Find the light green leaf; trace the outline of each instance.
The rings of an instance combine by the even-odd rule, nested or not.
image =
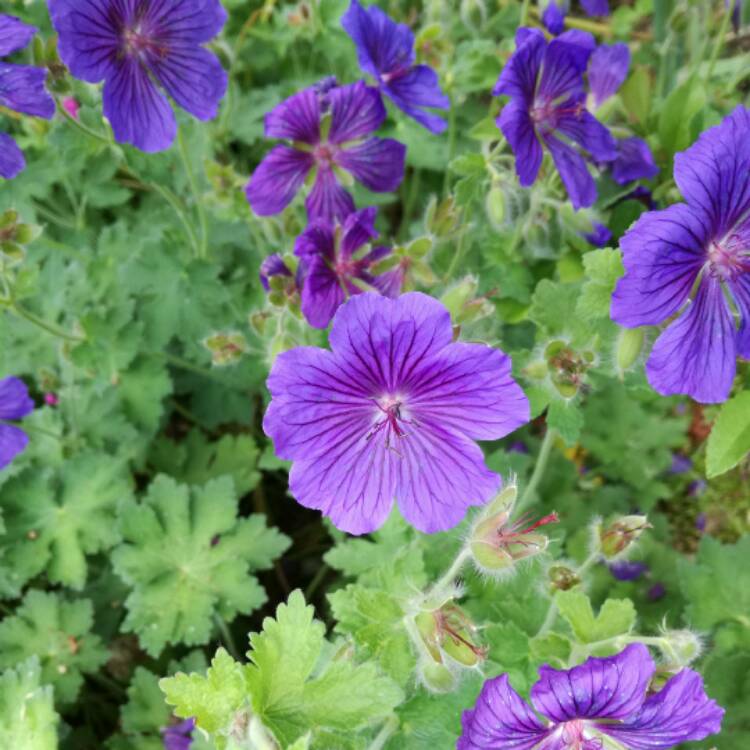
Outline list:
[[[560,614],[570,625],[577,638],[583,643],[596,643],[616,636],[629,633],[635,624],[636,612],[633,603],[628,599],[607,599],[602,606],[598,615],[594,615],[591,603],[587,595],[579,591],[561,591],[556,594],[555,600]]]
[[[93,625],[93,607],[89,600],[66,601],[60,594],[31,590],[13,615],[6,617],[0,624],[0,668],[11,666],[31,656],[38,656],[41,666],[42,682],[54,685],[56,698],[62,705],[75,701],[83,680],[82,674],[96,672],[107,659],[107,653],[99,637],[90,632]]]
[[[238,613],[249,613],[265,602],[266,594],[251,571],[268,567],[288,547],[289,539],[265,525],[265,518],[259,514],[237,520],[237,501],[232,479],[226,476],[209,482],[204,488],[188,488],[163,475],[155,478],[142,504],[130,503],[122,508],[120,525],[125,542],[112,553],[115,572],[134,589],[125,602],[128,613],[123,627],[138,634],[143,647],[155,656],[169,643],[201,644],[208,642],[216,615],[230,622]]]
[[[41,672],[37,658],[32,657],[23,663],[0,674],[0,747],[10,750],[56,750],[58,746],[57,729],[60,717],[55,713],[52,688],[41,684]]]
[[[583,262],[587,278],[583,285],[581,293],[576,306],[577,313],[588,319],[603,318],[609,318],[611,297],[617,281],[624,271],[619,250],[605,248],[586,253],[583,257]]]
[[[712,478],[731,469],[750,453],[750,390],[738,394],[723,404],[709,436],[707,448],[707,477]]]

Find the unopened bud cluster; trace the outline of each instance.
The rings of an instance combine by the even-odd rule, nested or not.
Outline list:
[[[643,532],[652,527],[645,516],[632,515],[619,518],[608,525],[597,527],[598,542],[601,553],[606,558],[611,560],[621,556],[635,543]]]

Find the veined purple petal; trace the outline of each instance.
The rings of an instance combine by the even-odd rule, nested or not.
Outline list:
[[[319,144],[320,138],[320,124],[321,114],[320,99],[314,88],[309,88],[295,94],[279,104],[269,113],[265,117],[265,135],[270,138],[282,138],[313,145]]]
[[[685,394],[702,403],[716,403],[725,401],[729,397],[736,370],[736,336],[735,325],[720,283],[709,274],[701,279],[695,299],[675,322],[670,324],[657,340],[646,365],[646,370],[649,382],[654,389],[663,395]]]
[[[220,33],[226,22],[228,14],[219,0],[152,0],[145,4],[142,23],[147,28],[158,30],[159,38],[163,40],[171,47],[194,47],[210,41]],[[138,7],[138,3],[133,3],[134,7]]]
[[[0,420],[18,420],[22,419],[33,411],[34,407],[34,403],[29,394],[28,389],[23,381],[13,376],[0,379]]]
[[[308,323],[313,327],[322,329],[327,328],[339,307],[345,302],[347,295],[338,276],[323,256],[319,255],[308,255],[305,260],[306,268],[301,295],[301,309]]]
[[[437,73],[427,65],[417,65],[410,69],[406,74],[392,78],[389,82],[383,85],[382,89],[401,110],[435,134],[443,133],[447,127],[447,123],[443,118],[424,110],[424,108],[432,108],[446,110],[450,108],[450,99],[441,91]]]
[[[537,92],[538,96],[550,100],[581,94],[584,90],[583,74],[594,46],[593,38],[584,32],[578,32],[574,36],[567,32],[549,42],[544,57],[544,62]]]
[[[330,143],[339,144],[358,139],[368,135],[379,127],[385,119],[387,114],[378,90],[360,81],[352,84],[334,88],[327,94],[330,105],[331,123],[328,139]]]
[[[313,187],[306,200],[306,207],[309,220],[314,221],[318,219],[323,219],[331,222],[337,219],[343,221],[355,208],[353,199],[349,192],[341,186],[333,170],[329,167],[319,166]]]
[[[613,320],[623,326],[630,327],[658,324],[676,312],[687,298],[705,260],[704,248],[708,240],[706,227],[701,217],[684,204],[675,204],[665,210],[644,213],[620,241],[626,273],[618,282],[612,299],[611,314]]]
[[[558,4],[557,0],[549,0],[542,14],[542,22],[551,35],[558,35],[564,31],[565,12],[562,7]]]
[[[606,226],[599,222],[592,222],[592,231],[588,233],[584,233],[583,236],[589,243],[596,247],[607,247],[612,239],[612,233]]]
[[[134,58],[124,58],[105,83],[103,94],[103,110],[111,125],[117,142],[129,143],[145,152],[157,152],[169,148],[175,139],[177,126],[173,111],[166,98],[157,88],[144,68]]]
[[[25,167],[25,160],[22,152],[13,139],[8,134],[0,133],[0,176],[6,179],[11,179],[18,175]]]
[[[335,249],[334,224],[327,219],[319,219],[310,222],[303,232],[296,238],[294,251],[295,255],[302,257],[310,255],[323,257],[333,262],[335,255]]]
[[[382,75],[407,69],[414,64],[414,35],[406,25],[394,23],[381,9],[374,5],[366,9],[361,6],[358,0],[352,0],[349,8],[341,20],[342,26],[355,43],[359,63],[362,68],[379,81]]]
[[[592,53],[588,67],[588,77],[590,90],[594,98],[595,106],[598,107],[617,92],[627,76],[630,63],[630,52],[627,44],[619,43],[611,45],[601,45]]]
[[[115,70],[119,45],[118,26],[125,23],[124,7],[107,0],[47,0],[53,25],[59,36],[58,49],[61,58],[74,76],[90,83],[100,82]]]
[[[557,119],[557,130],[567,136],[568,139],[586,149],[596,161],[608,161],[614,159],[617,155],[617,143],[607,128],[585,109],[578,109],[575,100],[571,99],[563,103],[559,108],[564,112]]]
[[[55,114],[55,101],[45,89],[47,72],[45,68],[30,66],[0,63],[0,105],[15,111],[34,116],[50,119]]]
[[[29,439],[24,431],[13,425],[0,423],[0,471],[11,463],[15,457],[27,447]]]
[[[529,750],[533,750],[549,735],[549,731],[526,703],[510,685],[508,675],[505,674],[485,682],[474,709],[464,712],[462,718],[463,731],[457,745],[457,750]]]
[[[35,27],[26,24],[19,19],[13,16],[5,14],[0,14],[0,58],[9,55],[26,47],[34,36],[37,30]]]
[[[516,170],[521,186],[527,187],[533,184],[536,179],[543,160],[543,151],[527,108],[521,101],[511,100],[502,110],[497,120],[497,124],[510,145],[514,153]]]
[[[597,197],[595,182],[590,174],[585,160],[576,150],[554,136],[546,136],[545,142],[552,156],[557,169],[575,210],[593,205]]]
[[[719,125],[705,131],[691,147],[675,156],[674,178],[687,203],[694,209],[702,211],[706,221],[713,225],[716,240],[733,230],[735,226],[750,210],[750,146],[747,135],[750,130],[750,111],[740,106]]]
[[[517,48],[504,67],[492,92],[496,96],[504,94],[522,101],[527,109],[531,106],[536,90],[538,77],[547,46],[543,33],[537,29],[528,29],[522,28],[517,31],[516,38]]]
[[[737,308],[739,312],[741,324],[737,336],[737,352],[739,356],[745,359],[750,359],[750,273],[746,272],[732,281],[728,282],[728,285]]]
[[[278,145],[269,152],[254,172],[246,188],[246,196],[254,212],[262,217],[279,213],[291,202],[303,184],[314,163],[312,155],[283,145]]]
[[[378,235],[374,227],[377,216],[377,207],[368,207],[350,214],[345,220],[342,227],[341,249],[343,257],[349,257],[360,248]]]
[[[631,644],[616,656],[602,658],[590,657],[584,663],[569,670],[557,670],[545,665],[539,669],[540,678],[531,691],[531,700],[534,707],[552,721],[559,723],[575,719],[625,719],[639,710],[642,705],[651,679],[655,670],[655,664],[647,648],[642,644]]]
[[[689,669],[684,669],[668,681],[662,690],[646,699],[640,711],[622,724],[601,724],[596,727],[631,750],[670,750],[683,742],[701,740],[720,731],[724,710],[714,701],[709,699],[704,690],[702,678],[699,674]]]
[[[150,60],[150,66],[154,74],[177,104],[198,119],[206,121],[216,117],[219,104],[226,91],[227,85],[227,75],[217,57],[212,53],[198,46],[186,46],[179,48],[172,48],[168,55]]]
[[[612,174],[613,178],[620,186],[639,179],[653,179],[659,172],[648,144],[640,138],[631,137],[617,140],[617,157],[611,162]]]
[[[608,0],[581,0],[581,5],[588,16],[604,16],[609,15],[610,12]]]
[[[390,139],[371,138],[360,144],[343,150],[337,155],[336,161],[339,166],[352,173],[356,179],[369,189],[375,192],[391,192],[396,190],[403,179],[406,150],[405,146],[396,140]]]

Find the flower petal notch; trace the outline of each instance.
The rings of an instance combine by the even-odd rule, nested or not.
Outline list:
[[[611,318],[627,328],[659,324],[679,313],[657,339],[645,369],[651,386],[662,395],[685,394],[702,403],[724,402],[729,396],[736,371],[736,357],[750,358],[750,219],[750,145],[746,136],[750,127],[750,111],[740,106],[719,125],[704,132],[693,146],[675,157],[674,178],[686,201],[663,210],[644,213],[620,241],[626,273],[619,281],[612,299]]]
[[[374,79],[379,89],[400,109],[431,132],[439,134],[445,131],[447,124],[443,118],[430,112],[430,109],[446,110],[450,108],[450,100],[440,89],[437,73],[429,66],[415,64],[414,35],[406,25],[396,23],[378,7],[374,5],[366,9],[356,0],[352,0],[348,10],[342,19],[342,25],[356,45],[360,67]]]
[[[343,221],[354,209],[354,199],[341,183],[341,172],[347,172],[366,187],[375,192],[391,192],[399,186],[403,177],[406,147],[394,140],[377,138],[369,136],[385,121],[386,112],[378,90],[362,82],[338,87],[333,77],[295,94],[274,108],[265,118],[265,136],[287,140],[289,145],[276,145],[256,169],[246,188],[246,197],[253,211],[260,216],[270,216],[281,212],[289,205],[310,175],[315,175],[312,189],[305,201],[309,220]]]
[[[526,188],[535,182],[542,164],[544,146],[549,151],[575,209],[591,206],[596,199],[596,187],[587,165],[587,157],[599,162],[612,161],[617,155],[616,142],[608,130],[586,108],[584,74],[595,45],[592,37],[584,32],[568,31],[548,43],[540,30],[521,28],[516,33],[516,50],[504,68],[493,91],[493,95],[507,95],[511,98],[498,117],[497,124],[514,152],[520,184]]]
[[[202,121],[214,119],[227,87],[227,75],[216,56],[203,47],[223,29],[227,15],[219,0],[186,0],[182,2],[147,0],[138,3],[115,0],[48,0],[52,22],[59,36],[59,55],[75,77],[91,83],[104,82],[103,109],[118,142],[130,144],[145,152],[156,152],[169,149],[178,131],[175,116],[166,94],[180,107]]]
[[[384,524],[395,499],[406,520],[420,530],[430,533],[451,528],[461,521],[469,506],[485,504],[496,495],[502,479],[487,468],[476,440],[497,440],[529,421],[529,402],[511,376],[511,359],[501,351],[482,344],[454,343],[450,314],[441,303],[421,293],[409,293],[393,300],[370,291],[354,296],[337,310],[329,338],[331,351],[303,346],[278,355],[267,383],[273,398],[264,418],[264,431],[273,439],[277,456],[294,462],[290,475],[290,491],[301,505],[322,511],[341,530],[354,534],[369,533]]]
[[[54,100],[45,88],[47,72],[45,68],[0,62],[0,106],[16,112],[46,119],[51,119],[55,111]],[[13,16],[0,13],[0,56],[9,55],[26,47],[36,32],[36,28],[28,25]],[[0,178],[9,179],[16,177],[25,167],[25,160],[23,154],[12,138],[6,134],[0,132]]]
[[[457,746],[458,750],[487,750],[498,748],[517,750],[595,750],[608,746],[606,739],[615,740],[624,750],[670,750],[683,742],[700,740],[719,732],[724,710],[706,695],[700,675],[689,669],[682,669],[657,692],[650,692],[649,687],[655,672],[655,663],[644,644],[634,643],[612,657],[592,657],[570,670],[556,670],[544,664],[539,670],[540,678],[531,690],[531,701],[535,710],[547,720],[542,721],[526,702],[514,691],[506,674],[486,681],[474,708],[464,713],[462,719],[463,731]]]

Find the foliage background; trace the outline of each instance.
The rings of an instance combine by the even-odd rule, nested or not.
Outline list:
[[[223,0],[231,18],[214,47],[232,76],[217,120],[204,125],[180,115],[180,144],[164,154],[148,155],[112,143],[101,117],[100,89],[69,79],[56,59],[45,3],[4,1],[3,8],[42,29],[33,55],[50,66],[51,87],[59,97],[73,95],[81,103],[80,127],[60,115],[51,123],[27,119],[9,121],[29,160],[24,174],[0,187],[0,204],[40,230],[20,263],[3,256],[3,275],[14,299],[0,314],[0,373],[22,375],[41,405],[27,421],[32,445],[0,478],[0,672],[0,746],[17,748],[67,748],[158,748],[171,715],[156,680],[180,670],[202,674],[219,645],[236,655],[297,588],[326,627],[313,626],[298,594],[255,641],[254,709],[289,747],[310,730],[313,748],[449,748],[456,741],[461,710],[472,704],[482,679],[474,670],[448,695],[432,696],[414,680],[414,655],[399,624],[405,600],[446,570],[467,527],[426,538],[395,518],[369,540],[349,540],[286,495],[286,471],[259,427],[267,395],[263,384],[274,353],[297,343],[325,343],[287,310],[269,305],[257,277],[259,264],[269,252],[289,252],[305,221],[301,203],[272,220],[252,216],[240,188],[267,149],[261,118],[278,100],[333,73],[346,83],[359,77],[353,46],[338,24],[348,0],[293,2]],[[429,235],[432,250],[411,276],[413,285],[445,299],[459,317],[467,299],[480,299],[483,316],[467,317],[462,336],[485,340],[513,353],[517,373],[533,402],[535,421],[510,439],[486,446],[492,468],[528,483],[546,426],[559,432],[535,492],[534,512],[559,512],[550,553],[578,565],[586,558],[590,519],[643,511],[654,525],[635,553],[651,570],[637,582],[617,582],[603,564],[593,565],[585,582],[596,612],[607,598],[633,602],[611,606],[612,622],[599,622],[607,636],[637,631],[654,638],[661,623],[700,630],[709,648],[701,663],[709,693],[728,709],[723,733],[702,746],[739,750],[750,742],[750,508],[748,460],[696,487],[706,474],[706,445],[718,408],[658,397],[647,387],[640,364],[618,372],[618,331],[608,318],[609,295],[621,268],[616,249],[593,251],[580,236],[592,218],[604,220],[618,238],[645,207],[602,177],[597,210],[577,215],[555,198],[555,184],[531,193],[519,189],[508,163],[492,154],[498,105],[488,94],[511,50],[521,11],[539,18],[535,6],[502,0],[380,0],[380,7],[417,27],[419,53],[438,69],[453,103],[448,134],[435,137],[393,111],[382,133],[407,143],[407,177],[398,195],[376,196],[356,188],[357,204],[382,206],[379,228],[408,254],[411,240]],[[680,199],[670,175],[673,155],[748,96],[748,36],[727,30],[723,3],[637,0],[618,4],[604,24],[573,17],[603,40],[628,40],[633,56],[630,77],[607,114],[649,141],[662,171],[651,187],[661,206]],[[566,659],[578,638],[576,614],[560,619],[548,637],[535,638],[549,608],[542,563],[534,562],[508,581],[492,582],[468,572],[465,605],[490,649],[485,675],[508,671],[519,691],[528,690],[539,663]],[[570,400],[550,381],[536,382],[527,370],[550,340],[563,340],[594,355],[582,389]],[[242,356],[220,368],[206,340],[216,334],[240,333]],[[230,706],[237,664],[219,656],[215,702]],[[208,683],[199,682],[195,708],[221,728]],[[309,654],[309,670],[299,672],[272,644]],[[669,473],[675,451],[693,458],[687,474]],[[276,695],[295,696],[280,714],[273,709]],[[739,391],[750,383],[747,363],[741,365]],[[41,406],[50,391],[58,395],[58,406]],[[705,534],[695,527],[700,513],[707,514]],[[666,593],[654,601],[655,583]]]

